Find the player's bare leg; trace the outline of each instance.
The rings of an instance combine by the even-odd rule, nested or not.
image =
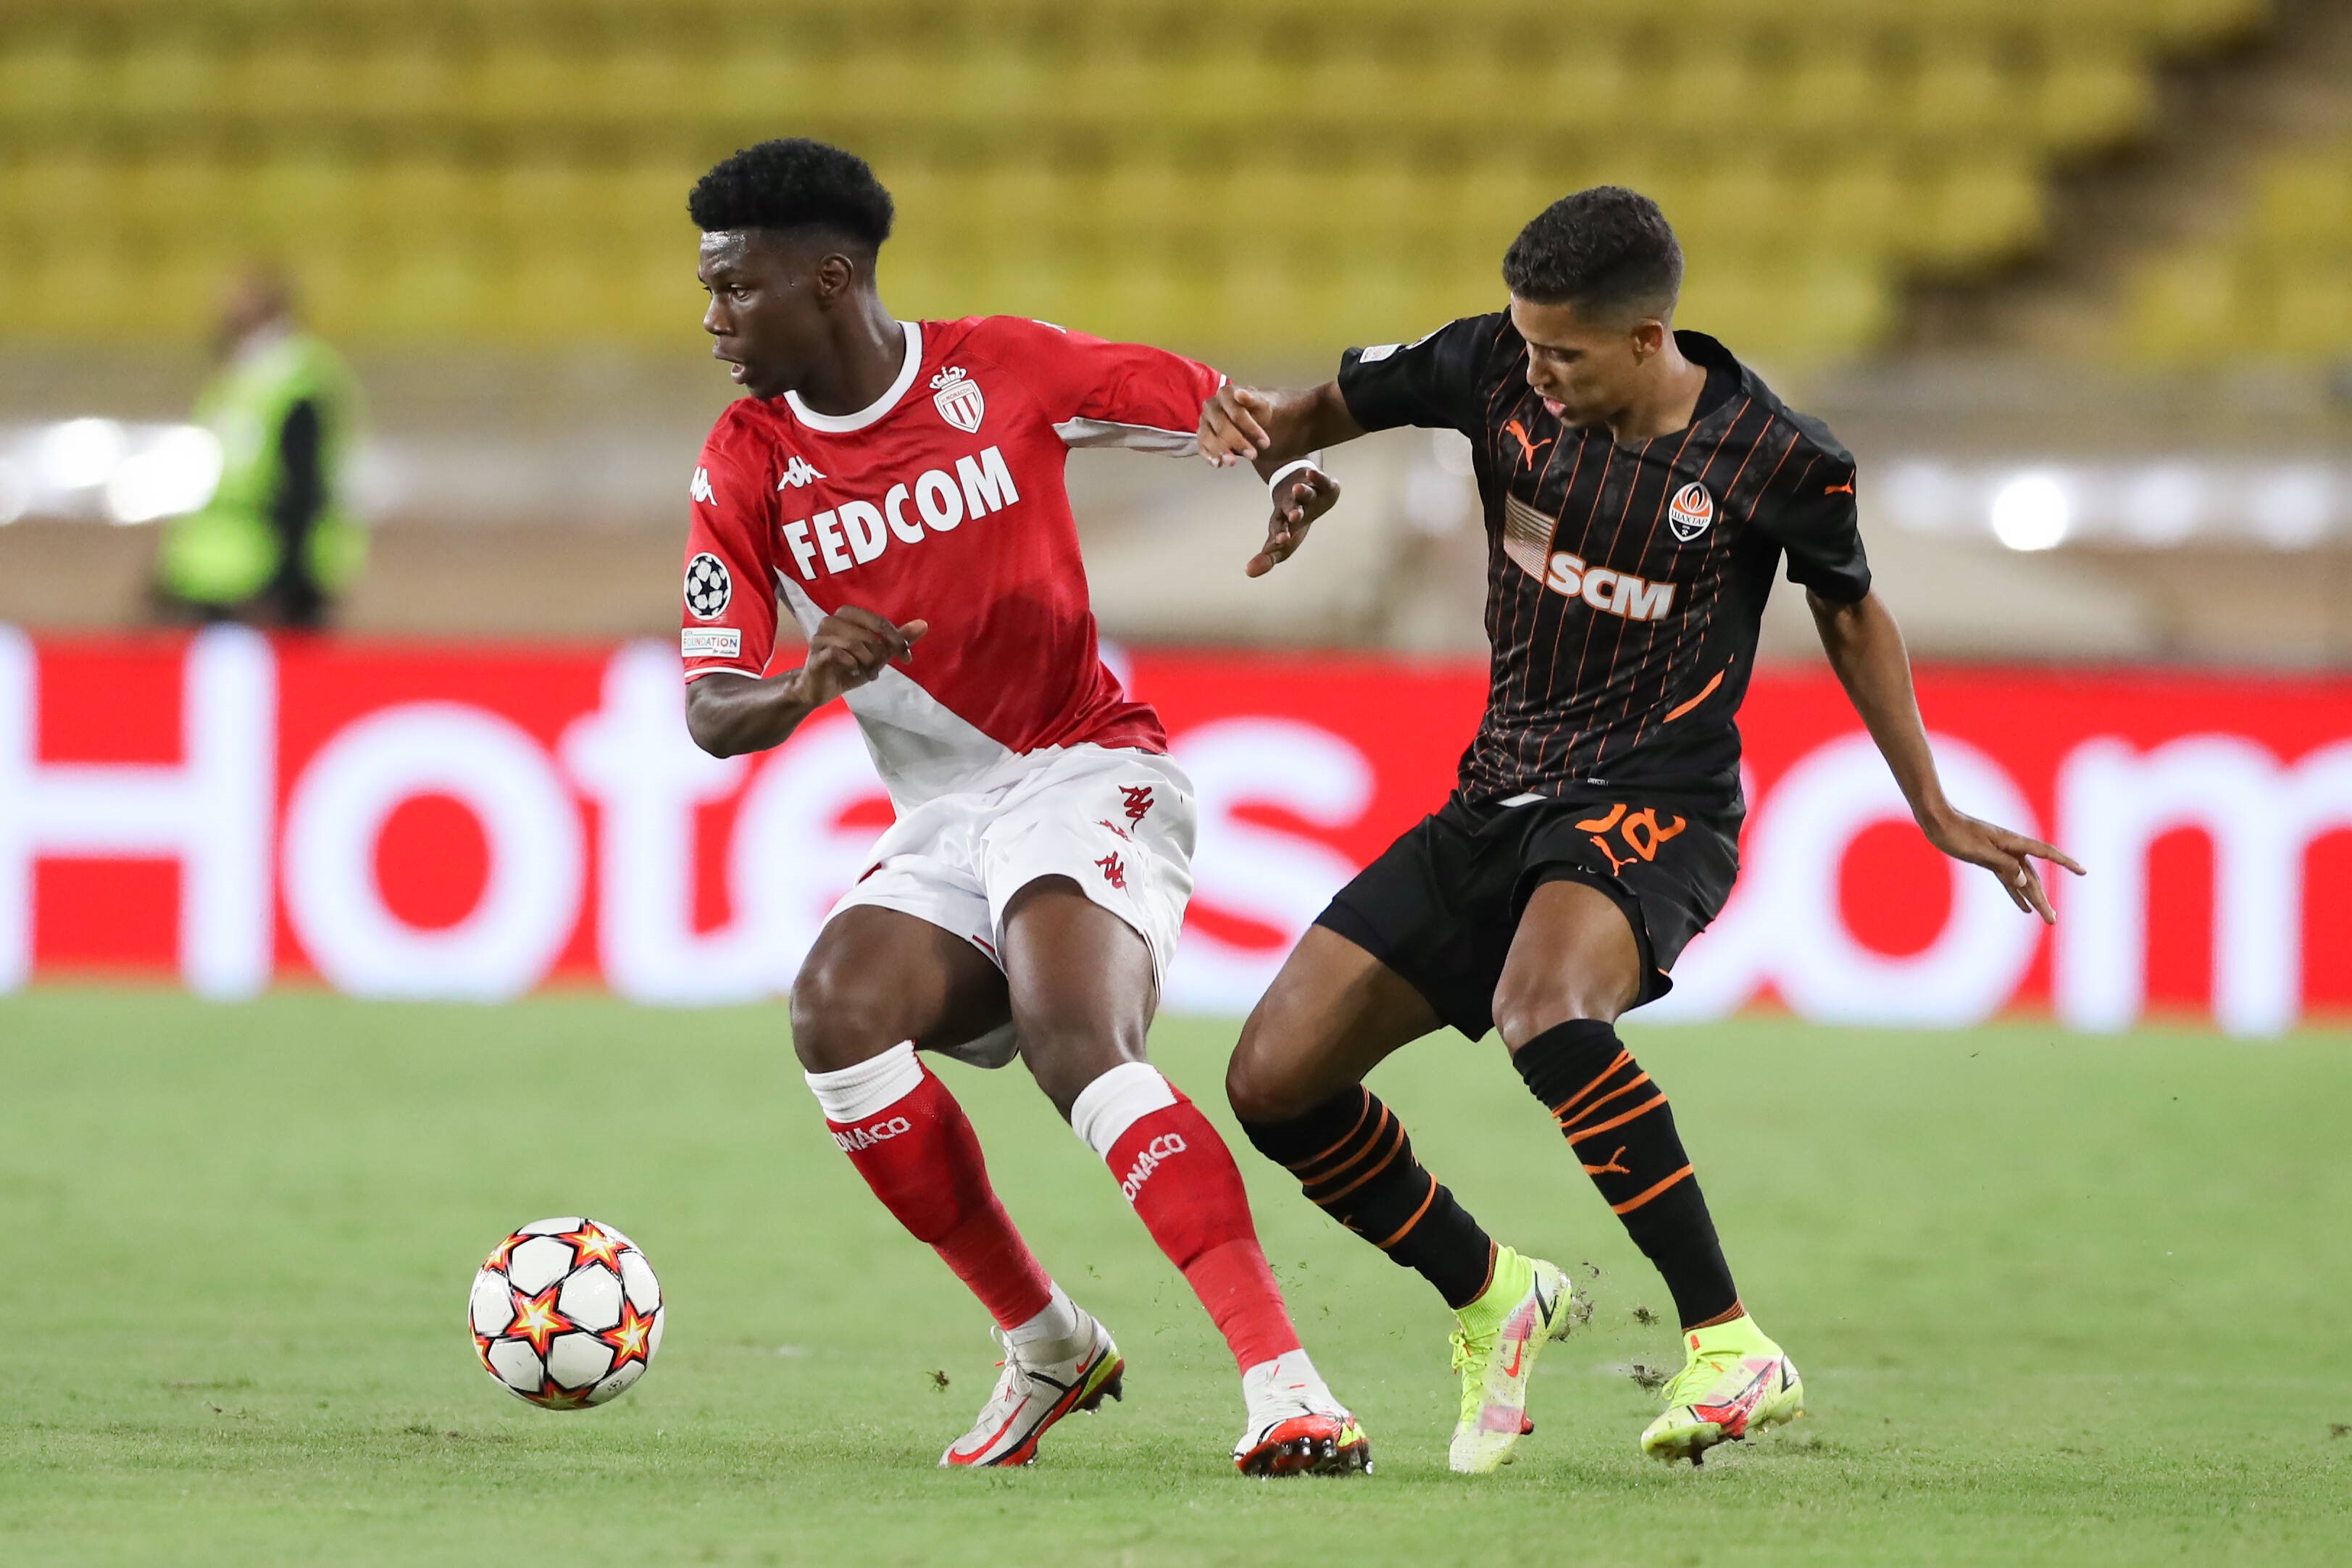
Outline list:
[[[1675,1300],[1687,1351],[1686,1367],[1664,1391],[1668,1410],[1643,1434],[1643,1447],[1658,1458],[1698,1460],[1707,1447],[1792,1417],[1802,1409],[1801,1383],[1785,1355],[1754,1326],[1740,1300],[1664,1094],[1619,1040],[1612,1024],[1642,994],[1642,954],[1627,915],[1611,896],[1585,882],[1559,879],[1537,887],[1517,928],[1493,1005],[1496,1026],[1530,1091],[1550,1110],[1581,1164],[1630,1236],[1658,1268]]]
[[[1012,1011],[1024,1060],[1045,1094],[1108,1166],[1156,1243],[1182,1273],[1226,1339],[1242,1374],[1249,1423],[1234,1454],[1237,1467],[1251,1474],[1338,1473],[1370,1468],[1370,1447],[1352,1417],[1329,1393],[1303,1350],[1258,1242],[1239,1173],[1221,1137],[1195,1106],[1144,1059],[1146,1037],[1157,1001],[1150,948],[1130,925],[1092,901],[1067,878],[1049,875],[1024,885],[1005,909],[1003,942]]]
[[[1307,1196],[1353,1232],[1428,1279],[1459,1317],[1454,1345],[1464,1392],[1448,1461],[1458,1472],[1485,1473],[1508,1462],[1514,1444],[1534,1427],[1525,1413],[1528,1381],[1543,1344],[1564,1335],[1572,1321],[1569,1284],[1555,1266],[1496,1245],[1414,1155],[1401,1121],[1360,1080],[1389,1054],[1440,1026],[1440,1017],[1416,988],[1352,941],[1320,925],[1310,927],[1247,1022],[1227,1072],[1227,1095],[1256,1148],[1297,1175]]]
[[[1108,1334],[1055,1286],[1023,1241],[992,1190],[976,1136],[955,1099],[916,1057],[915,1046],[950,1047],[986,1034],[1010,1016],[1002,973],[969,943],[914,916],[874,906],[853,906],[827,922],[795,983],[793,1004],[794,1046],[835,1137],[877,1194],[914,1237],[930,1245],[988,1309],[1005,1343],[1005,1373],[973,1429],[947,1450],[941,1464],[1022,1464],[1034,1458],[1043,1432],[1073,1409],[1089,1409],[1119,1392],[1121,1363]]]

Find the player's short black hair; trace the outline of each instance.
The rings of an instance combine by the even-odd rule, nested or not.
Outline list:
[[[1512,295],[1536,304],[1573,306],[1580,312],[1607,317],[1631,312],[1661,315],[1672,308],[1682,281],[1683,259],[1678,242],[1656,202],[1622,186],[1605,185],[1586,189],[1559,199],[1526,225],[1506,254],[1502,274]]]
[[[807,227],[824,227],[871,248],[878,248],[892,232],[894,201],[864,160],[844,150],[804,137],[771,140],[736,152],[710,169],[694,186],[687,203],[691,218],[705,233],[755,228],[785,230]]]

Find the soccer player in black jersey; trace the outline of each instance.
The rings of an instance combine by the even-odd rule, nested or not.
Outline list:
[[[1360,1080],[1388,1054],[1448,1023],[1474,1039],[1497,1028],[1517,1068],[1675,1298],[1688,1356],[1642,1447],[1672,1460],[1791,1417],[1803,1406],[1798,1372],[1746,1312],[1664,1093],[1616,1036],[1618,1016],[1666,993],[1675,959],[1722,908],[1737,871],[1739,742],[1734,721],[1753,668],[1760,614],[1778,563],[1804,589],[1828,657],[1932,844],[1999,877],[2021,910],[2053,919],[2031,857],[2081,869],[2055,848],[1956,810],[1939,787],[1896,623],[1874,594],[1856,521],[1854,463],[1821,423],[1790,410],[1718,342],[1670,325],[1683,268],[1678,244],[1655,204],[1626,189],[1602,186],[1562,198],[1528,224],[1506,255],[1508,310],[1454,321],[1414,342],[1349,351],[1336,380],[1305,392],[1225,386],[1203,407],[1200,447],[1214,462],[1251,460],[1273,486],[1275,510],[1253,576],[1287,559],[1339,492],[1308,455],[1370,431],[1408,425],[1458,430],[1470,438],[1489,543],[1489,703],[1452,796],[1339,893],[1304,937],[1246,1024],[1228,1071],[1228,1098],[1252,1141],[1340,1223],[1426,1277],[1459,1316],[1454,1344],[1464,1393],[1450,1458],[1455,1471],[1492,1471],[1525,1431],[1528,1375],[1542,1346],[1570,1325],[1570,1285],[1556,1266],[1496,1245],[1414,1156],[1398,1118]]]

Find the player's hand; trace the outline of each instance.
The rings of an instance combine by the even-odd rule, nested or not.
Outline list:
[[[928,630],[928,623],[918,618],[898,626],[876,613],[853,606],[846,606],[826,616],[811,637],[808,655],[801,669],[801,695],[813,708],[871,682],[892,659],[909,659],[913,647]]]
[[[1229,382],[1218,389],[1202,405],[1198,435],[1200,454],[1214,467],[1229,468],[1259,456],[1272,445],[1264,423],[1271,415],[1274,400],[1265,392]]]
[[[1248,577],[1260,577],[1288,558],[1302,545],[1313,522],[1335,505],[1341,492],[1337,481],[1318,468],[1306,468],[1285,476],[1276,490],[1264,548],[1245,565]]]
[[[1931,843],[1947,856],[1992,870],[2019,910],[2036,914],[2048,925],[2055,925],[2056,918],[2041,879],[2030,860],[2039,858],[2079,876],[2085,874],[2080,865],[2057,848],[1995,824],[1956,812],[1921,825]]]

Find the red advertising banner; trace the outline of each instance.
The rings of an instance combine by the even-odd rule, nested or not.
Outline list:
[[[228,628],[189,639],[34,640],[0,627],[0,990],[48,975],[176,976],[201,994],[236,997],[290,977],[370,996],[501,999],[551,984],[597,984],[646,1003],[694,1005],[778,994],[891,812],[846,711],[825,713],[766,757],[711,760],[685,737],[676,655],[665,647],[430,646],[264,637]],[[2352,1012],[2352,679],[1947,668],[1920,672],[1920,696],[1949,790],[1960,805],[2066,846],[2094,874],[2060,887],[2057,931],[2019,915],[1989,875],[1944,862],[1924,845],[1832,679],[1816,671],[1760,672],[1743,711],[1749,806],[1739,888],[1723,916],[1685,955],[1658,1017],[1707,1018],[1766,999],[1824,1021],[1960,1025],[2023,1005],[2086,1028],[2121,1028],[2151,1011],[2210,1017],[2238,1033],[2273,1033],[2315,1012]],[[1232,1015],[1246,1009],[1333,889],[1445,795],[1483,697],[1479,666],[1370,656],[1142,653],[1132,658],[1132,687],[1160,707],[1202,802],[1196,893],[1168,988],[1172,1009]]]

